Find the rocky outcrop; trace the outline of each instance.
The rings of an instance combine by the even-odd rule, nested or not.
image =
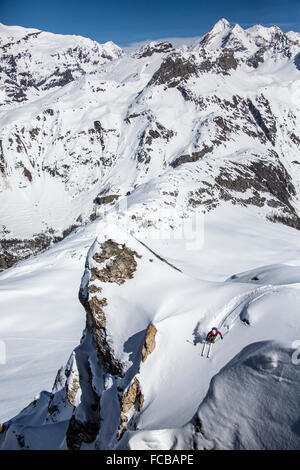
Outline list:
[[[142,350],[142,362],[145,362],[147,358],[154,350],[156,345],[155,340],[157,332],[156,328],[151,322],[147,328],[145,335],[145,339],[144,344]]]
[[[133,383],[129,387],[120,400],[121,413],[120,416],[122,425],[127,422],[128,418],[127,414],[133,409],[141,413],[144,401],[144,397],[142,393],[140,384],[139,380],[135,377]]]
[[[86,422],[82,423],[82,422],[76,420],[75,416],[72,416],[70,421],[66,435],[66,441],[68,449],[73,450],[79,450],[83,442],[88,444],[94,442],[96,438],[99,431],[100,423],[90,422]]]
[[[225,48],[220,55],[216,60],[215,65],[216,70],[224,75],[228,74],[230,70],[236,70],[237,66],[238,66],[238,62],[234,55],[234,50]]]
[[[169,42],[150,42],[149,44],[145,45],[142,49],[135,53],[135,57],[140,58],[150,57],[155,53],[165,53],[170,52],[173,48],[172,44]]]
[[[108,304],[105,298],[98,300],[94,294],[87,303],[81,299],[87,314],[87,330],[91,333],[95,347],[96,347],[99,362],[105,371],[114,375],[122,377],[124,374],[123,365],[117,361],[114,355],[113,349],[111,348],[107,339],[106,328],[106,321],[104,309]]]
[[[107,339],[105,310],[108,306],[108,302],[106,298],[101,295],[102,289],[99,283],[113,283],[120,285],[133,278],[137,265],[136,258],[140,257],[136,251],[131,250],[124,244],[120,244],[110,239],[101,244],[92,257],[92,263],[89,269],[90,283],[82,283],[79,294],[79,298],[86,311],[86,326],[91,335],[98,354],[98,359],[105,371],[114,375],[124,377],[124,367],[114,356],[114,352]]]
[[[120,245],[112,240],[108,240],[102,244],[100,252],[95,253],[92,259],[96,262],[96,266],[91,269],[91,281],[98,280],[102,282],[106,282],[122,284],[128,279],[132,278],[137,267],[136,258],[140,257],[137,252],[131,250],[124,244]],[[97,267],[103,264],[105,265],[101,268]]]
[[[80,391],[80,387],[79,374],[76,362],[74,360],[74,363],[73,368],[66,371],[66,375],[67,379],[66,383],[67,397],[68,400],[71,405],[75,407],[77,406],[78,392]]]
[[[267,49],[265,46],[263,46],[254,53],[247,61],[247,65],[256,69],[261,64],[264,62],[264,55]]]
[[[149,80],[148,86],[155,85],[167,84],[169,88],[170,87],[174,87],[178,85],[180,81],[188,78],[193,75],[197,75],[197,67],[192,58],[189,60],[179,56],[173,55],[175,56],[170,55],[163,61],[160,67],[154,74],[150,81]]]
[[[113,195],[104,195],[102,196],[100,195],[95,198],[95,203],[99,205],[105,205],[113,203],[113,202],[118,200],[120,196],[119,195],[115,195],[111,194]]]
[[[247,101],[249,108],[250,111],[257,124],[261,129],[265,135],[266,137],[272,144],[274,147],[274,139],[276,131],[276,125],[274,125],[273,129],[269,129],[266,125],[259,110],[255,107],[251,100],[248,99]]]
[[[190,155],[183,155],[175,159],[170,165],[174,168],[176,168],[181,165],[185,163],[198,161],[200,159],[213,151],[213,146],[208,146],[204,144],[203,148],[201,150],[194,152]]]

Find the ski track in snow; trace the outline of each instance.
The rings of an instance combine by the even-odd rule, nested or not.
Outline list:
[[[216,317],[218,322],[219,317],[223,317],[217,329],[226,328],[225,334],[227,334],[233,325],[235,321],[240,315],[240,311],[234,314],[235,310],[241,307],[241,309],[248,305],[254,301],[271,292],[274,292],[278,290],[272,286],[264,286],[257,288],[247,294],[244,294],[240,296],[233,298],[229,304],[225,306],[224,310]],[[223,316],[225,312],[225,317]]]

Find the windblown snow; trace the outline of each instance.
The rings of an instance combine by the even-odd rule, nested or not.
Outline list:
[[[0,419],[0,449],[300,449],[299,393],[300,389],[300,279],[299,196],[300,34],[258,25],[245,30],[222,19],[195,44],[175,49],[169,42],[152,42],[128,54],[111,42],[101,45],[83,37],[57,35],[19,27],[0,26],[1,81],[0,134],[0,215],[2,227],[0,261],[1,362]],[[212,346],[210,358],[203,347],[207,333],[215,325],[224,336]]]

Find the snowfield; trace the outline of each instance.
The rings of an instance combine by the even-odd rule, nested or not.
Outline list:
[[[77,299],[80,278],[85,264],[85,255],[92,238],[98,233],[97,239],[89,253],[89,261],[105,240],[114,239],[138,254],[136,274],[122,285],[109,282],[102,284],[100,298],[106,297],[108,304],[106,318],[108,341],[117,361],[125,364],[125,379],[100,370],[89,332],[75,352],[76,364],[84,348],[92,368],[94,388],[104,404],[101,408],[101,416],[104,422],[96,442],[96,448],[164,449],[174,448],[297,448],[299,444],[299,430],[297,426],[297,396],[299,392],[299,365],[293,363],[293,354],[298,349],[294,342],[300,339],[299,306],[300,301],[299,238],[297,230],[263,221],[255,225],[246,208],[239,212],[239,227],[219,210],[205,217],[205,243],[199,250],[186,250],[186,241],[163,242],[140,239],[152,250],[165,258],[172,266],[159,259],[137,240],[111,225],[95,221],[87,231],[82,229],[45,253],[23,262],[1,274],[1,311],[6,312],[0,333],[7,343],[7,365],[1,366],[5,387],[0,389],[4,422],[38,395],[38,404],[14,417],[1,448],[19,448],[14,432],[22,434],[28,448],[66,448],[65,435],[72,410],[62,399],[57,399],[59,412],[53,416],[47,412],[50,396],[48,392],[39,393],[42,387],[50,392],[54,374],[67,359],[70,351],[77,343],[84,325],[84,310]],[[132,426],[140,430],[126,432],[120,441],[116,441],[115,430],[119,427],[120,413],[117,397],[117,387],[128,388],[134,377],[138,378],[144,397],[143,410],[139,413],[131,411]],[[157,329],[155,349],[144,363],[140,363],[140,353],[149,322]],[[225,337],[212,347],[211,358],[201,357],[204,337],[212,326],[217,326]],[[86,421],[86,410],[82,411],[86,397],[83,390],[77,393],[77,410],[82,420]],[[214,241],[214,263],[209,265],[208,260],[212,255],[211,237]],[[194,425],[196,415],[202,431],[196,433]],[[81,282],[87,285],[91,266]],[[233,243],[240,226],[239,244]],[[16,388],[16,377],[23,386]],[[236,275],[237,266],[244,272]],[[45,440],[41,438],[40,429],[45,433]],[[258,257],[263,267],[256,265]],[[283,425],[287,431],[279,431]]]
[[[300,251],[299,80],[299,32],[283,33],[278,27],[266,28],[259,25],[245,30],[222,19],[207,34],[191,45],[175,49],[167,42],[152,42],[128,54],[112,43],[100,45],[88,39],[0,25],[0,51],[4,67],[1,73],[0,142],[0,354],[0,449],[300,449],[299,389],[300,385]],[[207,352],[206,335],[215,326],[224,335]]]

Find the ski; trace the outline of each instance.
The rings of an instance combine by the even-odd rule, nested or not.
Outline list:
[[[210,356],[212,345],[212,343],[207,341],[203,343],[203,346],[201,354],[202,358],[205,354],[206,347],[208,344],[208,348],[206,356],[208,359]]]

